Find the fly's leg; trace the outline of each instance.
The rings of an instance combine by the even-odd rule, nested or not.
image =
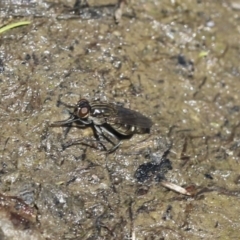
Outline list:
[[[96,140],[83,138],[73,139],[66,142],[62,144],[62,146],[63,150],[74,145],[78,145],[80,144],[88,146],[92,148],[95,148],[99,149],[99,142],[101,146],[101,150],[107,151],[107,150],[104,144],[103,145],[104,140],[105,140],[103,134],[102,134],[100,129],[95,126],[94,125],[97,135],[97,139]],[[87,124],[87,122],[82,122],[86,124],[87,125],[82,125],[84,126],[88,125]],[[97,144],[92,144],[94,142]]]
[[[74,145],[78,145],[80,144],[88,146],[94,148],[99,148],[99,144],[90,144],[93,142],[100,142],[101,146],[101,150],[103,150],[107,151],[107,150],[104,144],[103,145],[104,140],[106,141],[103,136],[103,135],[100,130],[100,132],[97,132],[97,136],[98,138],[97,140],[82,138],[73,139],[68,141],[64,143],[62,143],[62,149],[64,150]],[[72,125],[73,122],[76,122],[78,119],[75,121],[72,119],[67,119],[69,120],[60,121],[52,123],[50,126],[53,127],[63,126],[65,128],[63,134],[63,139],[65,139],[70,130],[73,126]],[[82,121],[80,122],[84,124],[78,124],[74,126],[79,127],[87,127],[85,126],[89,123],[88,122]]]
[[[57,121],[50,124],[50,127],[66,127],[64,131],[64,134],[63,135],[65,139],[67,135],[72,127],[73,123],[77,123],[76,127],[85,127],[86,125],[85,123],[74,117],[74,115],[71,115],[70,118],[67,119],[62,121]]]
[[[66,142],[67,143],[62,143],[62,149],[65,150],[65,149],[70,147],[74,145],[77,145],[83,143],[83,139],[73,139]]]
[[[79,144],[83,145],[88,146],[92,148],[98,148],[97,144],[95,145],[91,143],[96,142],[98,142],[98,140],[88,139],[84,138],[80,138],[78,139],[74,139],[70,140],[65,143],[62,144],[62,149],[65,150],[65,149],[70,147],[74,145],[81,145]],[[104,148],[102,149],[100,150],[106,150],[105,146],[102,144],[100,145]]]
[[[100,142],[101,146],[103,147],[106,152],[107,150],[107,149],[105,145],[102,143],[106,142],[106,139],[101,130],[100,127],[99,127],[96,125],[94,125],[94,129],[97,130],[95,132],[99,142]]]
[[[119,146],[121,143],[121,142],[118,137],[105,128],[103,127],[101,127],[101,129],[103,133],[103,134],[114,146],[106,152],[109,153],[114,152]],[[110,138],[114,139],[117,142],[113,142]]]
[[[104,127],[100,126],[94,125],[97,134],[101,143],[102,143],[102,142],[104,138],[114,146],[112,148],[108,150],[106,149],[108,154],[109,153],[110,153],[114,151],[118,148],[121,143],[121,142],[116,135],[115,135]],[[103,147],[107,148],[105,146]]]

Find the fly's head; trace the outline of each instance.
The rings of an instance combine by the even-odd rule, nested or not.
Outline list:
[[[89,103],[86,99],[80,99],[77,104],[74,110],[73,115],[82,120],[86,120],[87,121],[90,114],[91,108],[90,104]]]

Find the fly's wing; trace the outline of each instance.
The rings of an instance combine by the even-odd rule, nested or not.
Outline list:
[[[153,123],[152,122],[149,118],[144,116],[140,113],[136,112],[136,111],[125,108],[119,106],[115,106],[116,110],[117,110],[117,114],[114,119],[116,123],[130,125],[138,127],[145,129],[150,129]]]

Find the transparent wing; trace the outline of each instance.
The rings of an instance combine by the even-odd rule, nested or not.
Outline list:
[[[115,118],[115,122],[120,124],[124,124],[136,126],[142,128],[147,128],[145,129],[151,128],[152,124],[153,124],[151,120],[147,117],[136,111],[125,108],[119,106],[115,106],[117,111],[117,114]]]

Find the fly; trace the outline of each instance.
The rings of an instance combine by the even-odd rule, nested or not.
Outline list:
[[[90,102],[85,99],[80,99],[74,108],[74,110],[69,119],[62,121],[58,121],[51,124],[51,126],[71,126],[75,122],[79,126],[85,127],[88,126],[92,126],[95,132],[101,143],[108,153],[112,152],[117,149],[121,142],[120,137],[123,136],[131,136],[136,133],[142,134],[143,133],[148,133],[153,123],[149,118],[142,115],[142,114],[130,109],[122,107],[112,103]],[[103,144],[103,140],[106,140],[111,143],[113,147],[111,149],[107,150]]]

